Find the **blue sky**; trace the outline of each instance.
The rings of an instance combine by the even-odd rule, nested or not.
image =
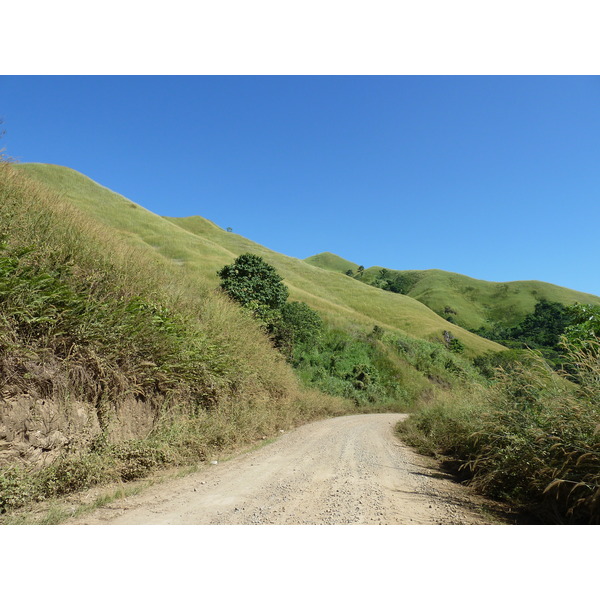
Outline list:
[[[492,281],[537,279],[600,295],[598,260],[600,211],[600,78],[569,76],[530,77],[478,76],[268,76],[108,77],[0,76],[0,110],[8,154],[24,162],[53,163],[72,167],[158,214],[172,216],[200,215],[283,254],[302,258],[328,250],[366,267],[376,265],[399,269],[442,269]]]

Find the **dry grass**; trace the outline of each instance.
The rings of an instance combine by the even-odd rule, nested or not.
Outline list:
[[[515,364],[512,369],[498,372],[496,383],[490,387],[468,385],[462,390],[442,391],[421,406],[412,418],[401,426],[401,430],[406,439],[424,451],[453,459],[474,488],[496,498],[512,501],[533,512],[544,522],[559,523],[600,523],[600,365],[597,353],[580,354],[572,351],[569,355],[576,369],[572,375],[581,383],[577,386],[564,377],[557,377],[538,356],[533,355],[527,365]]]

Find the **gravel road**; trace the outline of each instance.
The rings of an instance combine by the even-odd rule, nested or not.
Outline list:
[[[346,416],[312,423],[282,435],[271,444],[224,462],[208,466],[189,476],[155,485],[140,494],[113,503],[73,522],[77,524],[258,524],[484,524],[489,522],[479,509],[481,502],[465,488],[437,469],[433,461],[417,454],[401,443],[394,433],[394,424],[407,417],[401,413]]]

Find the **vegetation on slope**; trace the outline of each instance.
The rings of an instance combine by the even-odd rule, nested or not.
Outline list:
[[[55,496],[104,481],[138,478],[157,466],[201,461],[225,448],[255,440],[308,419],[352,410],[351,403],[302,388],[285,360],[273,348],[257,324],[219,292],[183,274],[173,262],[108,230],[42,185],[35,184],[10,164],[0,163],[0,511],[11,509],[33,500]]]
[[[600,304],[600,297],[539,281],[519,281],[500,283],[478,280],[462,275],[439,270],[396,270],[377,267],[371,267],[359,272],[357,268],[353,268],[352,277],[366,284],[391,292],[407,295],[421,302],[448,321],[475,332],[484,332],[500,327],[505,329],[516,326],[529,314],[533,313],[537,303],[542,300],[564,305],[581,304]],[[316,264],[340,273],[347,272],[343,267],[344,259],[337,257],[320,260],[321,254],[305,260],[311,264]]]
[[[378,410],[405,411],[413,406],[418,399],[430,397],[436,388],[450,389],[466,380],[482,380],[480,375],[469,360],[453,352],[440,343],[414,339],[400,334],[386,333],[376,328],[369,334],[358,331],[340,330],[326,327],[318,339],[310,343],[302,343],[294,347],[291,362],[297,370],[302,381],[324,392],[350,398],[361,411]]]
[[[489,351],[498,351],[504,349],[499,344],[482,338],[446,321],[423,304],[409,297],[387,293],[344,276],[308,264],[304,261],[279,254],[234,233],[228,232],[201,217],[175,218],[163,218],[155,215],[71,169],[50,165],[29,164],[18,167],[38,180],[51,185],[66,195],[68,199],[96,220],[115,230],[128,242],[148,249],[168,259],[182,271],[204,285],[217,287],[218,283],[217,271],[241,254],[251,253],[262,257],[277,270],[284,279],[292,300],[304,302],[319,313],[330,325],[343,329],[360,327],[367,333],[374,325],[418,338],[443,341],[443,330],[448,330],[465,345],[467,354],[472,356]]]
[[[450,458],[475,489],[490,496],[515,503],[529,510],[545,523],[600,523],[600,343],[598,338],[588,340],[583,349],[568,341],[564,358],[573,366],[572,371],[559,377],[540,356],[532,351],[516,360],[514,356],[497,368],[491,384],[481,386],[469,381],[462,389],[448,390],[421,404],[410,419],[398,428],[406,440],[426,452]]]
[[[412,277],[414,282],[405,293],[420,301],[445,318],[470,330],[499,326],[510,327],[517,325],[527,315],[534,311],[536,303],[542,300],[568,305],[579,303],[600,304],[600,298],[595,296],[547,283],[535,281],[520,281],[501,283],[489,282],[475,279],[462,275],[435,270],[426,271],[388,271],[404,277]],[[381,270],[376,267],[365,270],[365,281],[374,280]]]
[[[350,399],[360,410],[405,410],[433,383],[448,387],[464,378],[478,379],[478,374],[470,362],[452,352],[461,349],[449,339],[447,346],[387,333],[376,325],[368,335],[361,331],[336,329],[324,323],[318,314],[304,303],[286,301],[289,292],[274,268],[257,255],[247,253],[239,256],[231,265],[227,265],[219,271],[222,289],[261,322],[276,347],[280,349],[295,368],[303,382],[324,392]]]
[[[577,311],[581,305],[565,306],[559,303],[540,300],[536,304],[533,312],[526,315],[522,321],[513,327],[497,326],[478,329],[477,333],[489,339],[495,340],[510,348],[536,349],[555,370],[565,369],[565,361],[561,342],[562,336],[576,320]]]

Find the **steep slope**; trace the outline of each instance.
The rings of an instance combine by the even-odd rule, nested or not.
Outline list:
[[[406,295],[421,302],[445,318],[450,317],[456,324],[469,329],[475,329],[492,324],[512,326],[521,321],[526,314],[533,312],[536,302],[542,299],[567,305],[578,303],[600,304],[600,297],[544,282],[534,281],[491,282],[476,279],[460,274],[435,269],[427,270],[403,270],[385,269],[390,277],[404,277],[408,283]],[[304,259],[308,264],[319,264],[324,268],[340,273],[346,272],[344,259],[325,253]],[[375,266],[366,269],[359,280],[370,285],[376,281],[383,267]]]
[[[275,267],[283,277],[290,290],[290,299],[305,302],[318,311],[333,324],[348,328],[358,326],[369,330],[375,325],[425,339],[441,339],[444,330],[448,330],[465,344],[468,353],[472,354],[501,349],[500,345],[484,339],[446,321],[418,300],[368,286],[347,276],[322,269],[298,259],[279,254],[236,234],[227,232],[201,217],[175,218],[159,217],[75,171],[66,167],[38,164],[25,164],[18,167],[30,176],[59,191],[78,207],[104,224],[118,231],[125,240],[136,245],[152,249],[158,254],[169,259],[204,285],[218,286],[216,271],[242,253],[251,252],[261,256]]]
[[[302,388],[292,368],[270,342],[256,321],[199,278],[186,277],[178,264],[164,257],[130,230],[121,233],[74,206],[74,202],[23,175],[24,170],[0,161],[0,514],[35,499],[53,497],[104,481],[136,479],[155,467],[199,462],[217,449],[255,441],[318,415],[340,414],[352,408],[349,402]],[[119,213],[120,205],[147,218],[136,227],[152,232],[153,220],[180,234],[180,229],[97,186],[93,188],[107,204],[99,211],[121,218],[128,212]],[[84,187],[90,184],[78,175],[74,179]]]

